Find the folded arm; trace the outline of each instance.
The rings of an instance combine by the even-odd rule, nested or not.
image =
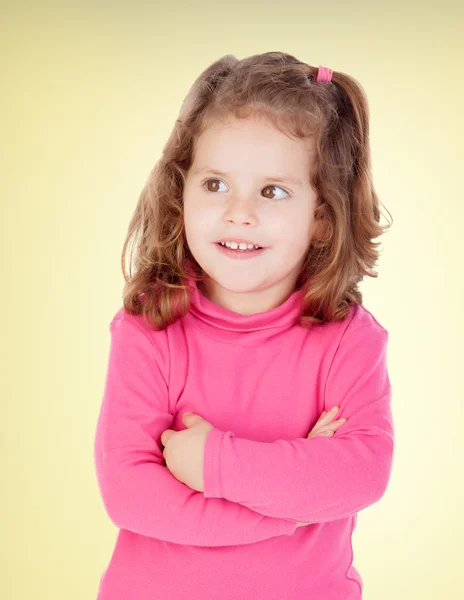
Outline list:
[[[295,530],[295,523],[290,520],[265,516],[244,506],[222,498],[207,499],[201,492],[194,491],[174,477],[164,463],[160,439],[161,433],[172,425],[173,416],[168,412],[168,389],[161,370],[156,349],[135,316],[130,315],[120,310],[110,324],[111,340],[103,398],[98,419],[94,444],[94,456],[98,485],[107,514],[116,526],[150,537],[185,545],[214,546],[249,544],[280,535],[291,535]]]
[[[209,432],[206,440],[204,462],[204,494],[206,498],[225,498],[267,516],[309,523],[332,521],[355,513],[379,500],[386,490],[391,472],[394,444],[394,434],[391,407],[391,387],[387,370],[387,353],[388,332],[376,323],[346,330],[333,359],[326,383],[324,407],[340,406],[337,417],[348,419],[331,438],[325,437],[301,438],[289,441],[281,439],[268,443],[236,437],[233,432],[214,429]]]

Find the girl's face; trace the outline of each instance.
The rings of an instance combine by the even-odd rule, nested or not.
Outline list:
[[[208,129],[198,138],[194,161],[187,175],[183,197],[186,238],[191,252],[207,276],[202,290],[213,302],[244,315],[265,311],[278,306],[293,292],[299,272],[310,243],[314,221],[313,216],[317,196],[309,181],[309,174],[313,149],[312,142],[290,139],[263,119],[232,120],[226,125],[218,124]],[[247,261],[225,255],[217,244],[218,240],[232,241],[243,238],[266,248]]]

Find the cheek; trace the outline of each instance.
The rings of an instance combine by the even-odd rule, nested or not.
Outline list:
[[[190,246],[203,245],[212,240],[217,229],[217,219],[210,207],[186,203],[184,206],[184,219],[185,235]]]
[[[305,249],[310,242],[312,228],[311,215],[307,214],[302,215],[300,214],[285,219],[281,219],[274,225],[275,239],[278,240],[287,247],[300,248]]]
[[[196,202],[189,200],[184,203],[184,222],[187,234],[193,236],[198,229],[201,229],[202,217],[201,218],[202,213],[201,208]]]

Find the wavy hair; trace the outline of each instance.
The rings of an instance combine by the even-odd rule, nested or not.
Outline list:
[[[357,285],[365,276],[378,277],[373,268],[379,257],[378,242],[373,242],[392,225],[380,225],[379,201],[372,182],[369,136],[369,110],[365,92],[355,78],[334,70],[331,82],[316,82],[317,69],[284,52],[267,52],[239,60],[229,53],[206,68],[194,82],[182,105],[173,129],[143,188],[128,228],[121,259],[124,278],[123,302],[125,310],[131,314],[141,314],[154,330],[163,329],[187,313],[190,306],[188,278],[201,282],[205,274],[189,249],[185,235],[183,213],[183,192],[186,176],[193,161],[196,141],[203,131],[212,124],[234,118],[264,117],[279,130],[297,139],[314,139],[315,156],[309,180],[318,194],[314,215],[316,228],[295,286],[304,290],[303,309],[299,319],[300,326],[346,319],[351,304],[362,304],[362,295]],[[131,249],[128,273],[125,258],[129,244]]]

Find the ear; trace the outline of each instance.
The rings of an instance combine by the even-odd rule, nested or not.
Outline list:
[[[318,246],[322,246],[328,242],[330,238],[331,234],[331,227],[330,223],[327,218],[324,218],[321,216],[314,221],[311,239],[313,245]]]

